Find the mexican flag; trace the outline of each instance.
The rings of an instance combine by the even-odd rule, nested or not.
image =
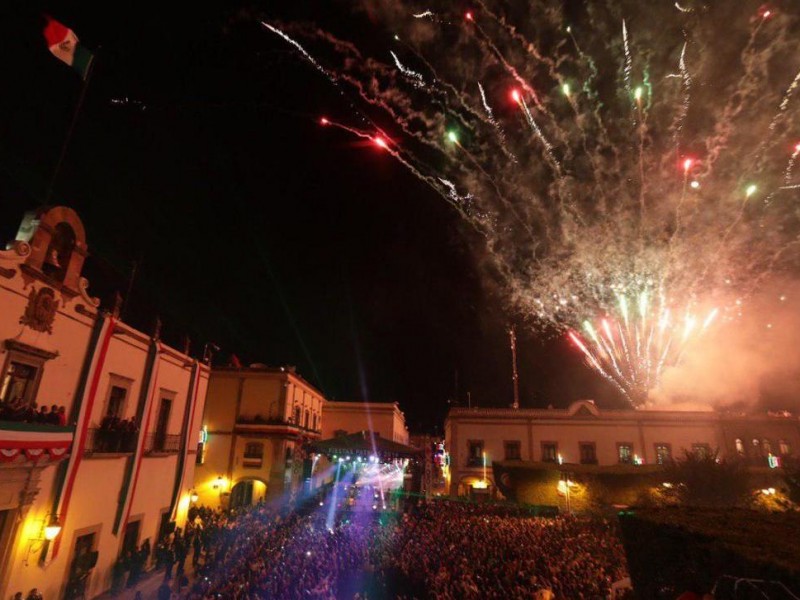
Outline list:
[[[83,80],[87,79],[93,60],[93,54],[81,44],[73,31],[61,23],[46,15],[47,22],[43,31],[46,42],[52,54],[57,58],[75,70]]]

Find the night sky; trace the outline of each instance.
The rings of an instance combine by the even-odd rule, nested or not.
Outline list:
[[[108,302],[116,290],[125,295],[133,262],[139,264],[124,319],[147,331],[156,315],[161,316],[165,341],[180,347],[183,334],[191,336],[195,356],[209,340],[221,347],[214,364],[226,364],[233,352],[246,364],[292,365],[330,398],[344,400],[400,401],[412,431],[429,430],[442,422],[450,400],[486,406],[507,406],[512,402],[511,365],[507,328],[515,319],[505,311],[502,294],[482,280],[475,256],[481,243],[438,196],[375,147],[318,124],[319,115],[347,115],[347,101],[287,46],[261,30],[252,18],[259,10],[230,2],[226,8],[163,9],[136,2],[123,14],[106,4],[13,2],[0,9],[5,56],[0,121],[0,238],[12,240],[23,213],[46,202],[46,192],[82,86],[77,74],[50,55],[41,33],[45,12],[67,25],[98,55],[91,81],[51,202],[75,207],[86,225],[91,259],[85,271],[93,293]],[[518,322],[521,406],[563,406],[578,397],[594,397],[606,404],[620,402],[560,337],[536,334]],[[366,44],[379,42],[367,19],[350,14],[346,3],[306,3],[293,14],[268,12],[269,17],[314,19],[359,33]]]

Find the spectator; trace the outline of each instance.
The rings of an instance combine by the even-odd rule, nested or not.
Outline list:
[[[8,402],[0,403],[0,420],[44,424],[51,424],[56,425],[61,424],[61,419],[66,426],[66,415],[64,406],[52,405],[51,409],[44,405],[37,409],[36,403],[27,403],[23,397],[19,396]]]
[[[374,510],[373,492],[366,492],[366,510],[358,516],[356,512],[343,512],[331,530],[327,525],[327,507],[314,512],[279,510],[263,505],[230,513],[199,508],[205,558],[186,597],[192,600],[223,597],[236,600],[262,597],[333,600],[360,578],[376,585],[386,584],[396,597],[431,597],[446,600],[517,600],[535,598],[597,599],[607,597],[612,583],[626,576],[624,555],[614,526],[603,519],[571,517],[541,518],[528,516],[522,508],[442,501],[409,505],[408,512],[385,523]],[[347,597],[367,591],[363,588],[348,591]],[[356,510],[362,500],[355,498]]]

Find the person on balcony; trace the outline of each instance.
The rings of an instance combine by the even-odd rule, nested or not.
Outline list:
[[[35,419],[37,423],[44,424],[48,423],[50,418],[49,415],[49,410],[47,405],[42,405],[36,414],[36,418]]]

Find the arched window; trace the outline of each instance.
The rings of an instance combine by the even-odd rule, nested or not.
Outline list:
[[[309,426],[310,414],[308,410],[305,410],[304,421],[303,427],[308,430]]]
[[[743,442],[741,439],[737,438],[735,441],[736,451],[741,457],[745,454],[745,450]]]
[[[301,409],[298,405],[298,407],[295,407],[294,418],[294,424],[299,426],[301,422]]]

